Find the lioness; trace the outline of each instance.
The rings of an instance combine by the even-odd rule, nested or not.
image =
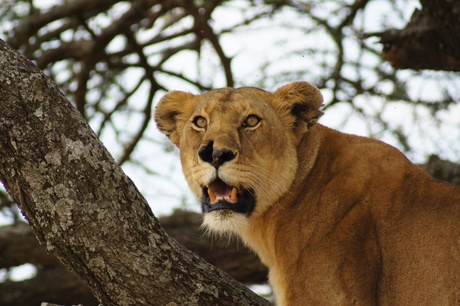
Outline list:
[[[269,268],[269,278],[274,290],[278,305],[460,305],[460,189],[439,182],[411,163],[397,149],[374,139],[344,134],[315,123],[321,115],[322,96],[317,88],[305,82],[297,82],[282,87],[271,93],[255,88],[225,88],[210,91],[201,95],[172,91],[163,97],[156,108],[155,119],[158,127],[179,149],[184,174],[193,192],[201,199],[205,225],[214,232],[236,234],[255,251]]]

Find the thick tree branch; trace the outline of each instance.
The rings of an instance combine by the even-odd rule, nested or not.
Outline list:
[[[20,221],[19,223],[0,227],[0,269],[13,267],[28,263],[43,266],[53,266],[59,264],[55,257],[47,253],[43,247],[39,245],[37,240],[28,225]],[[2,304],[0,299],[0,304]]]
[[[415,10],[410,21],[403,30],[398,30],[393,29],[378,33],[368,33],[364,35],[365,37],[376,36],[380,37],[380,42],[384,45],[383,54],[384,58],[390,62],[395,69],[425,69],[455,71],[460,71],[460,28],[460,2],[456,1],[436,0],[420,0],[422,6],[421,10]]]
[[[40,305],[43,301],[59,303],[65,305],[74,305],[79,304],[95,306],[99,304],[94,296],[85,284],[73,273],[61,266],[40,268],[34,278],[21,282],[8,282],[0,284],[0,289],[2,293],[0,296],[0,305],[5,306],[15,306]]]
[[[67,266],[78,274],[91,289],[101,303],[108,305],[165,305],[171,302],[179,304],[220,305],[261,305],[269,303],[183,247],[166,235],[151,212],[145,200],[115,162],[80,115],[46,76],[26,59],[0,41],[0,178],[9,192],[19,204],[40,242]]]

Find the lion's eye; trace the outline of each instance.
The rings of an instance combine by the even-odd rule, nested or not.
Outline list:
[[[205,128],[207,125],[207,121],[204,117],[200,116],[198,116],[194,118],[193,123],[196,127],[201,128]]]
[[[254,115],[249,115],[245,120],[243,124],[246,127],[256,127],[259,123],[261,119],[258,116]]]

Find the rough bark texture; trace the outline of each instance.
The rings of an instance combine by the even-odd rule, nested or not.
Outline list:
[[[23,213],[30,223],[39,241],[68,267],[77,273],[90,288],[101,303],[108,305],[251,305],[269,303],[177,243],[165,233],[151,212],[146,202],[129,179],[117,165],[81,116],[43,73],[26,59],[0,41],[0,178],[8,191],[19,204]]]
[[[384,47],[383,52],[384,58],[390,62],[395,69],[425,69],[455,71],[460,71],[460,1],[448,0],[419,0],[422,5],[422,10],[415,10],[410,21],[403,30],[398,30],[393,29],[378,33],[370,33],[365,36],[379,36]]]

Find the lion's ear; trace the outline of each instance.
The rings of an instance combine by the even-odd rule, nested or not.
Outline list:
[[[189,93],[178,91],[172,91],[168,93],[161,99],[156,107],[154,117],[156,122],[157,128],[169,138],[175,145],[179,147],[182,130],[190,114],[192,104],[194,104],[192,100],[197,96]]]
[[[319,110],[323,103],[323,98],[320,91],[314,86],[306,82],[295,82],[281,87],[275,91],[275,103],[278,107],[281,113],[290,117],[288,123],[292,125],[293,132],[300,138],[310,127],[314,125],[323,114],[323,112]]]

